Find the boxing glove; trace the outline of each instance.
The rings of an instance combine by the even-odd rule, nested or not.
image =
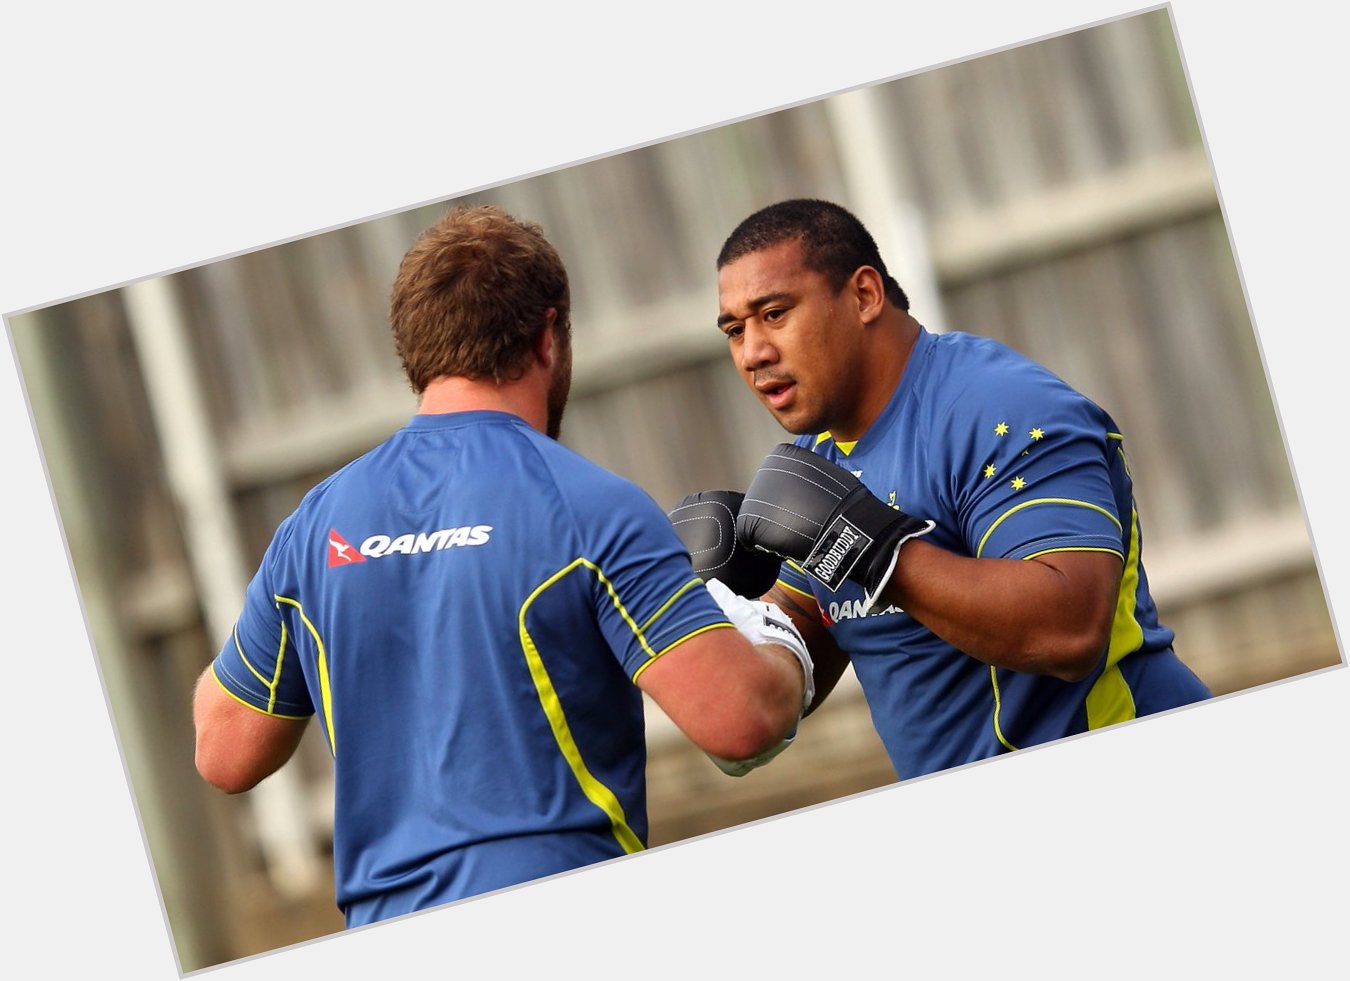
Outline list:
[[[744,495],[737,491],[714,490],[687,495],[667,514],[675,530],[690,553],[695,572],[706,581],[716,578],[738,595],[756,599],[767,593],[777,578],[780,562],[779,557],[748,548],[737,541],[736,517]]]
[[[890,577],[903,542],[932,531],[934,522],[916,518],[879,501],[855,475],[817,454],[785,442],[771,451],[750,483],[739,509],[736,526],[739,543],[751,549],[793,559],[803,570],[834,592],[848,579],[861,585],[865,591],[864,611],[872,607]]]

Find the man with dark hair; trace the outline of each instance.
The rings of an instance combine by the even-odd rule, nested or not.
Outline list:
[[[395,344],[420,406],[406,427],[311,490],[278,529],[251,584],[232,636],[198,682],[194,704],[197,767],[206,780],[229,793],[247,791],[292,755],[310,716],[317,716],[335,763],[335,899],[352,927],[635,852],[646,846],[645,737],[641,691],[649,694],[687,736],[730,773],[764,762],[786,743],[811,696],[811,666],[803,642],[780,612],[701,582],[660,508],[637,487],[595,466],[556,442],[570,379],[569,292],[564,266],[537,226],[488,207],[454,211],[424,233],[404,258],[392,290],[391,321]]]
[[[764,208],[743,222],[724,243],[717,259],[717,270],[748,254],[758,252],[792,238],[803,243],[803,262],[806,267],[825,276],[836,293],[859,266],[868,265],[878,271],[887,299],[902,311],[909,311],[908,297],[898,283],[888,272],[871,235],[852,214],[840,206],[829,202],[810,199],[793,199]]]
[[[790,614],[813,652],[818,705],[851,661],[898,776],[909,778],[1204,699],[1210,693],[1172,651],[1173,632],[1159,623],[1141,558],[1141,531],[1120,432],[1108,414],[1046,369],[994,341],[964,333],[932,334],[915,320],[864,226],[845,209],[825,201],[786,201],[753,214],[731,233],[719,256],[719,324],[741,376],[784,428],[798,438],[771,451],[744,494],[711,492],[684,499],[678,526],[704,575],[717,575],[733,590],[759,596],[754,567],[760,552],[786,559],[767,597]],[[739,554],[707,549],[717,534],[736,535]]]

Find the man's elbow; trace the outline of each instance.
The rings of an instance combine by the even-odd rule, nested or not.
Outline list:
[[[1107,630],[1095,629],[1064,641],[1048,660],[1049,664],[1047,672],[1058,679],[1070,683],[1081,682],[1093,674],[1108,653],[1110,635],[1108,626]]]
[[[714,755],[733,760],[750,759],[774,747],[790,733],[798,720],[801,696],[799,691],[794,693],[785,691],[782,696],[764,700],[751,710],[740,710],[727,718],[724,725],[717,727],[715,734],[711,734],[701,748]]]
[[[710,754],[731,760],[742,760],[754,758],[777,744],[787,735],[788,727],[770,724],[767,720],[762,724],[742,719],[737,726],[719,734],[717,738],[708,740],[702,748]]]
[[[1029,659],[1029,670],[1072,683],[1082,682],[1098,670],[1108,653],[1117,612],[1121,579],[1118,557],[1106,553],[1070,552],[1055,555],[1044,563],[1052,566],[1061,578],[1062,590],[1049,602],[1038,605],[1043,613],[1026,638],[1037,655]]]
[[[1054,666],[1048,673],[1059,680],[1069,683],[1081,682],[1090,676],[1096,665],[1100,660],[1100,656],[1095,656],[1089,660],[1081,657],[1062,658],[1056,661]]]
[[[196,748],[195,761],[196,769],[203,780],[213,787],[228,794],[237,794],[249,791],[260,782],[261,777],[243,767],[223,754],[212,750],[210,746],[199,739]]]

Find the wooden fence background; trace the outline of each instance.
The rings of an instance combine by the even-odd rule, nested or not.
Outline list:
[[[563,442],[642,485],[664,507],[699,487],[742,486],[781,432],[734,376],[717,330],[714,258],[724,236],[750,211],[785,196],[825,197],[849,206],[869,225],[927,327],[990,334],[1042,361],[1109,409],[1126,432],[1148,544],[1145,558],[1163,616],[1178,632],[1177,650],[1218,693],[1233,692],[1341,661],[1167,12],[1161,9],[473,195],[541,223],[566,260],[573,280],[576,371]],[[331,763],[313,731],[294,762],[246,798],[224,798],[203,785],[191,767],[190,685],[225,636],[245,583],[277,523],[315,482],[402,425],[414,408],[386,333],[386,297],[398,261],[416,234],[444,210],[438,204],[15,317],[13,334],[129,771],[185,971],[340,929],[329,872]],[[726,779],[652,711],[651,814],[656,845],[894,782],[855,685],[845,683],[784,757],[740,782]]]

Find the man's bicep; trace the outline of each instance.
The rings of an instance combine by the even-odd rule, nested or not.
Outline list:
[[[1039,556],[1034,560],[1053,569],[1061,576],[1065,590],[1063,607],[1076,612],[1082,619],[1082,630],[1102,635],[1102,645],[1108,639],[1120,595],[1123,567],[1120,556],[1116,552],[1099,550],[1072,550],[1054,552]]]
[[[782,737],[790,720],[782,717],[776,706],[784,705],[777,693],[786,693],[785,666],[778,658],[764,655],[733,627],[707,630],[684,639],[647,665],[634,681],[695,745],[711,755],[734,760],[753,758]],[[800,667],[793,662],[793,720],[801,704]]]
[[[246,704],[227,692],[217,680],[213,667],[209,666],[199,679],[194,693],[193,712],[196,740],[195,760],[198,771],[207,782],[231,794],[248,790],[281,767],[293,754],[301,739],[308,719],[270,715]]]

